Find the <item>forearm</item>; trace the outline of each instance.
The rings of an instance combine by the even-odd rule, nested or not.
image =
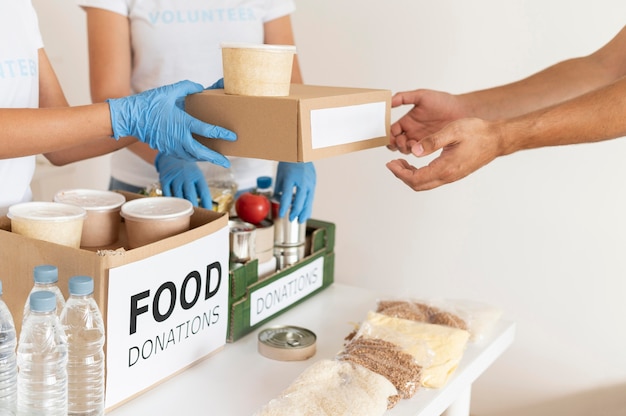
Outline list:
[[[530,112],[557,104],[613,83],[626,75],[626,27],[623,27],[610,41],[594,52],[586,56],[566,60],[551,66],[522,80],[498,87],[482,90],[459,96],[469,116],[491,120],[515,117]]]
[[[290,16],[288,15],[266,22],[264,25],[264,43],[268,44],[289,45],[295,45],[295,41],[293,33],[292,25]],[[294,57],[292,72],[291,83],[298,84],[303,83],[303,80],[299,64],[298,56],[297,53]]]
[[[562,102],[596,89],[615,81],[616,75],[600,61],[589,55],[589,57],[571,59],[558,63],[522,80],[501,86],[460,95],[469,116],[492,120],[515,117],[524,114]]]
[[[0,132],[0,138],[2,145],[0,149],[0,158],[11,158],[42,153],[52,152],[92,143],[94,141],[112,136],[112,130],[108,105],[107,103],[86,106],[34,109],[0,109],[0,125],[4,126]],[[115,140],[109,139],[113,147]]]
[[[157,150],[153,149],[148,145],[144,143],[138,141],[128,147],[129,150],[139,157],[148,164],[153,165],[158,152]]]
[[[562,103],[505,121],[496,122],[495,126],[499,128],[503,154],[509,154],[519,150],[543,147],[583,143],[597,142],[626,136],[626,77],[613,83]]]
[[[55,166],[62,166],[79,161],[108,154],[114,151],[128,146],[137,143],[137,139],[133,137],[125,137],[118,140],[113,140],[109,137],[104,137],[90,141],[88,145],[80,145],[75,147],[63,149],[62,151],[45,153],[45,157]]]

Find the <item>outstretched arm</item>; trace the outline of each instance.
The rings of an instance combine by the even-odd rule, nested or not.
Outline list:
[[[601,48],[589,55],[562,61],[526,78],[509,84],[463,94],[455,95],[443,92],[423,89],[398,93],[392,98],[392,106],[413,105],[412,109],[391,126],[390,149],[400,151],[405,154],[410,153],[411,146],[417,141],[439,130],[452,121],[467,117],[476,117],[486,120],[494,120],[514,117],[559,103],[592,91],[612,83],[626,75],[626,26],[614,38]]]
[[[558,104],[523,115],[508,119],[492,121],[475,118],[464,118],[451,123],[438,132],[428,136],[421,140],[412,147],[412,151],[415,156],[425,156],[441,149],[441,154],[426,166],[417,169],[401,158],[390,162],[386,165],[395,175],[415,191],[428,190],[463,178],[490,162],[497,157],[510,154],[520,150],[551,146],[596,142],[626,136],[626,78],[621,78],[611,84]]]
[[[229,140],[236,140],[234,132],[199,121],[185,112],[180,105],[188,94],[200,92],[204,89],[202,85],[188,81],[183,81],[151,90],[132,96],[109,100],[105,103],[73,107],[68,106],[45,55],[42,49],[39,54],[43,63],[41,77],[41,108],[0,108],[0,158],[12,158],[43,153],[53,159],[70,161],[101,154],[131,143],[136,138],[163,152],[185,159],[211,161],[215,163],[229,163],[224,157],[210,150],[192,138],[192,133]]]

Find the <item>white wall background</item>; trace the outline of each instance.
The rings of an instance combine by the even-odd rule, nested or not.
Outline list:
[[[570,414],[625,415],[626,403],[612,404],[600,392],[616,387],[626,392],[626,255],[626,185],[626,140],[617,140],[607,143],[527,151],[498,160],[467,178],[439,189],[421,193],[412,192],[386,169],[385,162],[400,156],[383,148],[317,161],[318,180],[314,216],[337,224],[336,281],[372,288],[384,295],[410,295],[420,297],[457,297],[484,301],[503,308],[508,318],[518,322],[518,333],[514,346],[474,386],[472,413],[478,416],[520,412],[539,414],[543,402],[551,415]],[[619,0],[518,0],[512,1],[490,0],[393,0],[377,2],[357,0],[298,0],[294,23],[299,58],[307,84],[383,88],[395,91],[426,87],[458,93],[516,80],[559,60],[592,52],[610,39],[626,23],[626,3]],[[69,0],[32,0],[39,12],[47,49],[72,105],[89,102],[85,32],[82,12]],[[79,186],[105,187],[108,176],[106,157],[68,168],[73,173],[54,178],[47,173],[38,183],[41,195],[53,194],[56,187]],[[584,397],[590,404],[572,407],[571,396]],[[393,111],[394,120],[407,109]],[[584,392],[599,392],[588,397]],[[415,164],[427,163],[413,158]]]

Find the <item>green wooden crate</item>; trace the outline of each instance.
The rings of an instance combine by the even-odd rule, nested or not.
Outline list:
[[[227,342],[233,342],[277,316],[299,304],[332,284],[334,280],[334,258],[335,224],[317,220],[308,220],[307,225],[307,244],[306,253],[309,253],[304,259],[292,266],[259,280],[257,273],[258,264],[256,259],[230,271],[229,326],[227,338]]]

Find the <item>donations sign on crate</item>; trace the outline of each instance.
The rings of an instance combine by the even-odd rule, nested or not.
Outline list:
[[[152,385],[182,370],[225,345],[228,325],[228,293],[229,289],[228,250],[228,230],[226,226],[215,233],[151,257],[109,270],[108,303],[108,328],[113,330],[107,334],[107,363],[106,408],[116,406],[147,389]]]
[[[323,283],[324,265],[324,257],[322,256],[312,262],[294,270],[294,271],[251,293],[250,297],[251,301],[250,306],[250,325],[253,326],[262,321],[274,315],[306,297],[322,287]]]

